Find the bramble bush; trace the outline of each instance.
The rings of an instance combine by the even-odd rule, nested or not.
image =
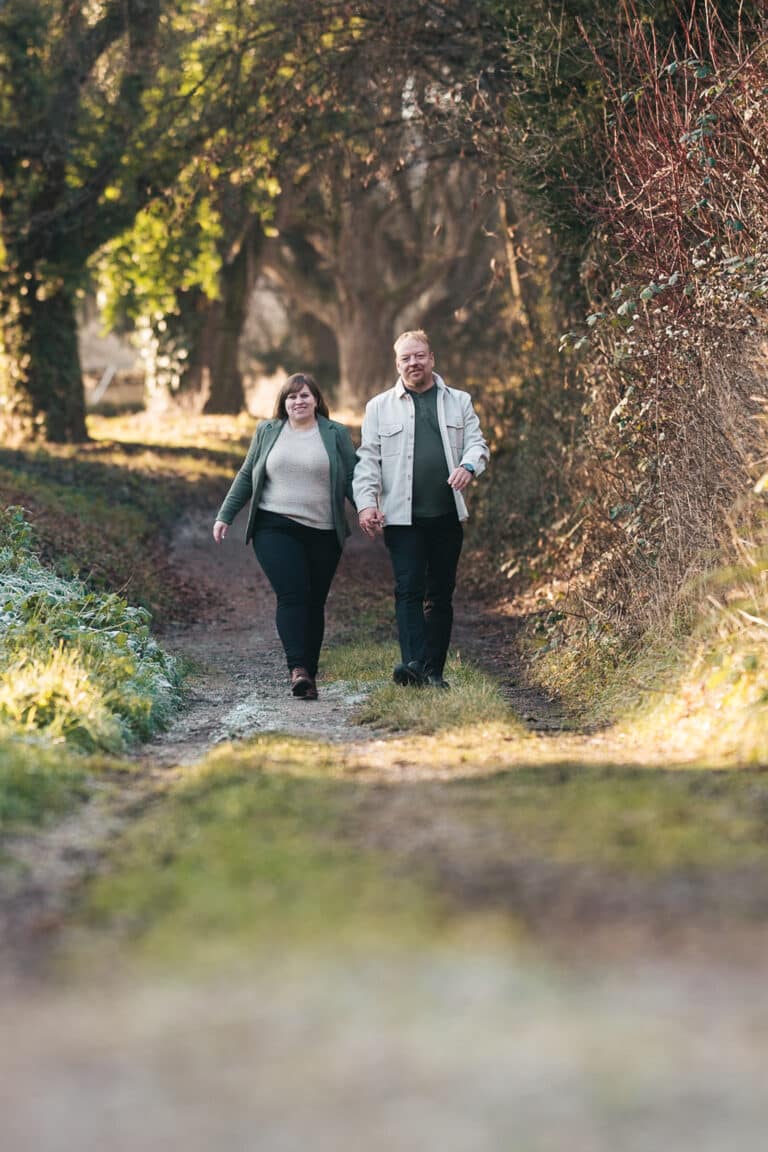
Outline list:
[[[607,96],[606,143],[609,192],[600,203],[585,204],[598,224],[595,251],[583,269],[593,306],[583,326],[565,334],[562,347],[580,354],[585,386],[585,444],[571,476],[572,488],[581,494],[567,526],[573,581],[586,620],[631,639],[675,613],[694,618],[703,579],[723,563],[747,563],[753,572],[765,565],[766,537],[763,513],[751,492],[764,470],[768,291],[768,50],[764,31],[768,5],[763,0],[726,25],[711,0],[692,8],[669,44],[659,44],[652,24],[641,19],[632,0],[624,0],[614,48],[621,67],[610,72],[596,54]]]

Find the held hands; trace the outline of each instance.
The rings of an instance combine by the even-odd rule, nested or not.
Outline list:
[[[222,521],[218,520],[214,523],[213,530],[213,537],[216,543],[220,544],[227,535],[228,525]]]
[[[451,472],[447,482],[452,489],[457,492],[462,492],[469,485],[473,478],[473,474],[460,465]]]
[[[371,507],[362,510],[359,514],[359,522],[361,529],[368,537],[373,538],[382,531],[384,524],[384,518],[380,511],[375,507]]]

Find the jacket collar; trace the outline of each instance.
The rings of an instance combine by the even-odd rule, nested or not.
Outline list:
[[[277,417],[267,418],[265,422],[265,427],[269,429],[279,428],[280,430],[287,422],[287,420]],[[321,414],[317,414],[317,421],[318,425],[322,431],[324,425],[329,426],[332,422]]]
[[[395,384],[395,392],[398,398],[402,398],[408,390],[401,376],[399,376]],[[437,388],[445,390],[448,388],[440,375],[434,372],[433,373],[433,380]]]

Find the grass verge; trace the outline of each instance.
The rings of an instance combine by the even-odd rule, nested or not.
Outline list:
[[[662,750],[673,760],[702,760],[720,766],[768,765],[768,544],[762,543],[768,530],[760,519],[747,540],[734,534],[733,549],[741,548],[740,562],[710,567],[681,590],[675,608],[653,629],[631,644],[607,621],[600,627],[570,627],[568,615],[558,611],[531,616],[523,641],[533,674],[543,687],[560,697],[573,717],[586,726],[612,726],[616,731],[645,742],[651,756]]]
[[[81,446],[39,445],[0,453],[0,562],[0,829],[6,832],[62,812],[87,793],[89,774],[103,772],[103,753],[114,754],[163,727],[178,704],[182,669],[160,649],[149,627],[199,609],[206,591],[181,579],[168,562],[168,548],[174,523],[189,507],[215,506],[241,459],[253,425],[253,419],[190,419],[178,414],[167,420],[154,416],[88,420],[93,441]]]
[[[156,626],[200,607],[202,595],[193,580],[183,580],[171,567],[167,555],[173,523],[190,507],[215,507],[243,456],[246,430],[242,421],[191,422],[181,416],[172,424],[159,420],[89,418],[92,442],[76,446],[41,445],[14,450],[0,448],[0,506],[21,506],[33,528],[42,560],[63,576],[81,578],[93,590],[118,592],[133,604],[145,607],[152,613]]]
[[[356,711],[355,719],[380,731],[428,734],[459,726],[468,727],[482,724],[507,723],[514,726],[514,719],[496,684],[473,664],[464,661],[458,656],[449,658],[445,675],[451,687],[448,691],[426,687],[419,689],[399,686],[392,683],[392,670],[399,657],[395,644],[376,644],[365,641],[329,648],[323,657],[323,677],[328,680],[344,680],[366,690],[365,700]]]

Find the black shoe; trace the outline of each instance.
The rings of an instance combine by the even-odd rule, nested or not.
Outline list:
[[[393,679],[395,683],[401,686],[412,686],[419,687],[424,684],[424,677],[423,666],[417,661],[412,661],[407,664],[400,663],[395,666],[393,673]]]
[[[450,685],[441,675],[434,673],[427,674],[425,682],[428,686],[443,690],[450,690]]]

